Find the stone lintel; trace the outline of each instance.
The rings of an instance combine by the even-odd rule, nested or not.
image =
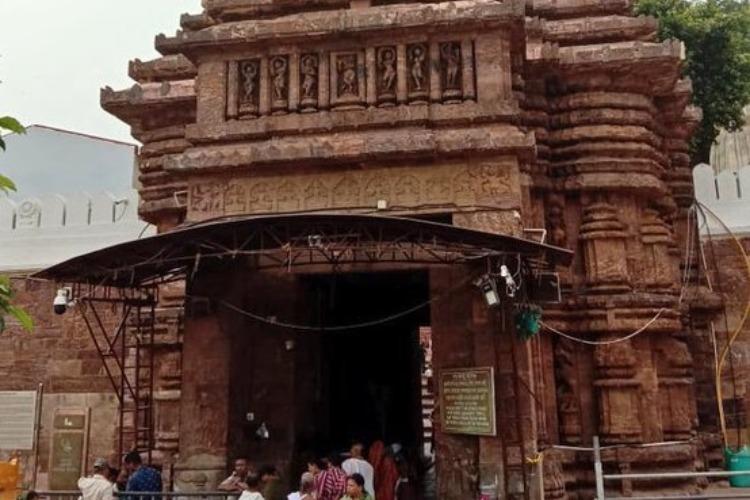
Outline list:
[[[266,116],[251,120],[233,120],[210,126],[193,125],[188,127],[186,136],[191,142],[200,143],[220,140],[225,142],[242,139],[265,138],[270,135],[279,136],[330,133],[383,128],[393,129],[397,127],[464,125],[503,121],[510,123],[518,111],[517,101],[499,101],[493,104],[481,105],[477,103],[468,102],[457,105],[434,104],[430,106],[402,106],[379,108],[373,107],[365,109],[326,111],[310,114],[291,114],[275,116]]]
[[[174,55],[157,58],[153,60],[143,61],[136,59],[130,62],[128,74],[134,80],[140,83],[146,83],[181,80],[187,80],[195,78],[197,74],[197,69],[188,59],[181,55]]]
[[[350,0],[307,0],[303,1],[295,0],[204,0],[203,5],[208,15],[223,22],[252,19],[260,19],[295,13],[314,11],[338,9],[344,9],[349,7]]]
[[[588,15],[599,15],[614,14],[627,15],[634,4],[632,0],[533,0],[532,5],[532,10],[533,14],[548,19],[555,19],[570,18]]]
[[[397,30],[403,33],[409,33],[418,29],[439,32],[449,29],[454,32],[504,26],[510,23],[524,23],[525,5],[521,0],[510,0],[500,3],[493,0],[463,0],[454,2],[443,2],[436,4],[413,4],[400,6],[395,12],[393,6],[297,14],[274,19],[225,23],[196,32],[178,32],[175,37],[157,36],[155,43],[157,49],[163,54],[183,53],[189,57],[197,51],[223,51],[231,47],[248,46],[263,42],[286,43],[301,42],[308,43],[334,36],[340,38],[344,31],[350,36],[375,35],[379,32]]]
[[[559,53],[559,58],[561,66],[577,65],[623,63],[634,66],[643,63],[652,64],[656,60],[662,60],[683,61],[685,54],[684,43],[673,40],[669,40],[660,43],[642,42],[635,41],[627,42],[608,43],[580,46],[575,46],[560,48]]]
[[[609,15],[607,16],[543,21],[544,40],[563,45],[579,44],[584,45],[595,43],[619,41],[652,41],[657,37],[658,23],[654,18],[646,17],[634,17],[619,15]]]
[[[334,135],[314,135],[302,137],[276,138],[250,144],[234,144],[193,148],[184,153],[167,157],[164,164],[165,170],[184,171],[223,169],[289,163],[309,165],[334,162],[355,162],[413,158],[431,158],[443,156],[482,155],[502,153],[516,154],[528,159],[533,156],[535,141],[533,133],[526,133],[513,126],[505,125],[495,125],[456,129],[446,129],[430,130],[422,128],[403,128],[398,130],[339,133]]]

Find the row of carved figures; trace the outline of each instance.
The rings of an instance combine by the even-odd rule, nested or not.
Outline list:
[[[227,114],[229,118],[248,118],[260,115],[293,111],[310,112],[322,109],[371,105],[386,106],[398,104],[435,102],[453,103],[475,98],[473,46],[471,42],[453,41],[433,44],[421,43],[375,47],[362,50],[275,55],[268,58],[258,58],[234,61],[229,66],[230,82]]]

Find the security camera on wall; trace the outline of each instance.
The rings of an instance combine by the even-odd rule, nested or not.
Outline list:
[[[71,301],[72,291],[70,287],[65,287],[57,290],[56,296],[53,301],[53,309],[55,314],[61,315],[65,313]]]

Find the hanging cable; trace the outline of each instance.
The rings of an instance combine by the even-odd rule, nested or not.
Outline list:
[[[449,289],[444,293],[407,309],[385,317],[369,321],[354,324],[333,326],[322,326],[304,325],[274,320],[256,313],[242,309],[226,301],[222,300],[217,301],[217,303],[237,313],[255,320],[272,325],[293,330],[303,331],[326,332],[335,332],[366,328],[381,325],[402,318],[441,300],[470,283],[472,279],[468,278],[463,280],[455,286]],[[197,298],[199,297],[185,296],[191,298]]]
[[[566,339],[588,345],[598,346],[603,345],[610,345],[626,341],[638,335],[648,329],[668,308],[661,308],[647,323],[635,331],[621,338],[598,341],[592,341],[572,336],[554,328],[543,322],[540,323],[542,327]]]
[[[721,375],[723,368],[732,346],[739,336],[743,329],[747,319],[750,314],[750,294],[748,294],[746,305],[744,311],[734,332],[729,336],[727,344],[722,348],[719,358],[715,379],[720,417],[720,423],[725,446],[727,446],[728,442],[724,410],[723,409],[723,391],[721,381]],[[709,207],[695,199],[695,204],[703,211],[708,212],[722,227],[726,233],[731,237],[737,248],[745,264],[748,281],[750,284],[750,258],[745,250],[741,241],[722,220]]]

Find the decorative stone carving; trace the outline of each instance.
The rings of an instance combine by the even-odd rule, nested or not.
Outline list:
[[[555,345],[555,355],[556,367],[557,403],[559,414],[561,439],[565,442],[573,444],[581,442],[581,418],[577,350],[577,345],[571,341],[560,338]]]
[[[304,54],[300,59],[300,76],[301,74],[300,93],[301,99],[300,103],[302,111],[307,112],[315,110],[318,105],[319,71],[319,62],[317,54]]]
[[[564,195],[559,193],[550,193],[545,199],[546,211],[545,224],[548,234],[548,239],[550,244],[563,248],[567,246],[567,238],[564,215],[565,199]]]
[[[365,100],[364,61],[364,52],[335,52],[331,53],[331,102],[332,106],[344,106],[346,107],[363,105]]]
[[[238,112],[240,118],[252,117],[257,116],[259,111],[260,97],[260,60],[254,59],[239,62],[239,80],[239,87],[238,97],[239,101]]]
[[[396,89],[398,77],[397,70],[397,52],[396,47],[381,47],[377,49],[377,91],[379,103],[394,103],[396,99]]]
[[[269,70],[269,75],[271,86],[271,93],[272,97],[271,104],[271,108],[272,112],[287,111],[289,103],[288,101],[289,95],[289,56],[275,56],[270,59]]]
[[[630,282],[627,263],[627,251],[625,243],[628,237],[625,225],[620,221],[615,208],[610,204],[604,201],[601,195],[597,200],[587,206],[584,211],[582,224],[580,230],[580,238],[584,243],[584,254],[587,282],[592,291],[601,293],[630,290]]]
[[[22,202],[18,208],[16,220],[16,228],[35,228],[40,226],[42,210],[41,209],[41,201],[29,199]]]
[[[670,244],[672,240],[670,231],[668,226],[659,216],[657,211],[647,208],[643,213],[641,227],[641,241],[644,247],[643,278],[647,287],[655,289],[667,289],[676,286],[674,268],[674,262],[670,256],[669,251]]]
[[[200,180],[189,188],[189,211],[192,219],[199,220],[218,216],[335,208],[367,208],[376,206],[378,200],[386,200],[389,205],[403,209],[428,203],[438,206],[451,205],[493,207],[500,209],[516,209],[521,204],[517,191],[518,179],[510,165],[502,163],[459,164],[436,165],[429,171],[416,167],[400,167],[379,171],[366,172],[354,171],[342,176],[336,173],[263,177],[235,178],[228,182],[219,179],[208,182]]]
[[[426,44],[415,44],[407,46],[408,68],[408,99],[411,101],[427,101],[429,94],[430,86],[429,77],[430,73],[429,66],[429,50]]]
[[[447,101],[459,100],[463,97],[462,86],[462,61],[461,46],[460,42],[440,43],[440,57],[443,99]]]

